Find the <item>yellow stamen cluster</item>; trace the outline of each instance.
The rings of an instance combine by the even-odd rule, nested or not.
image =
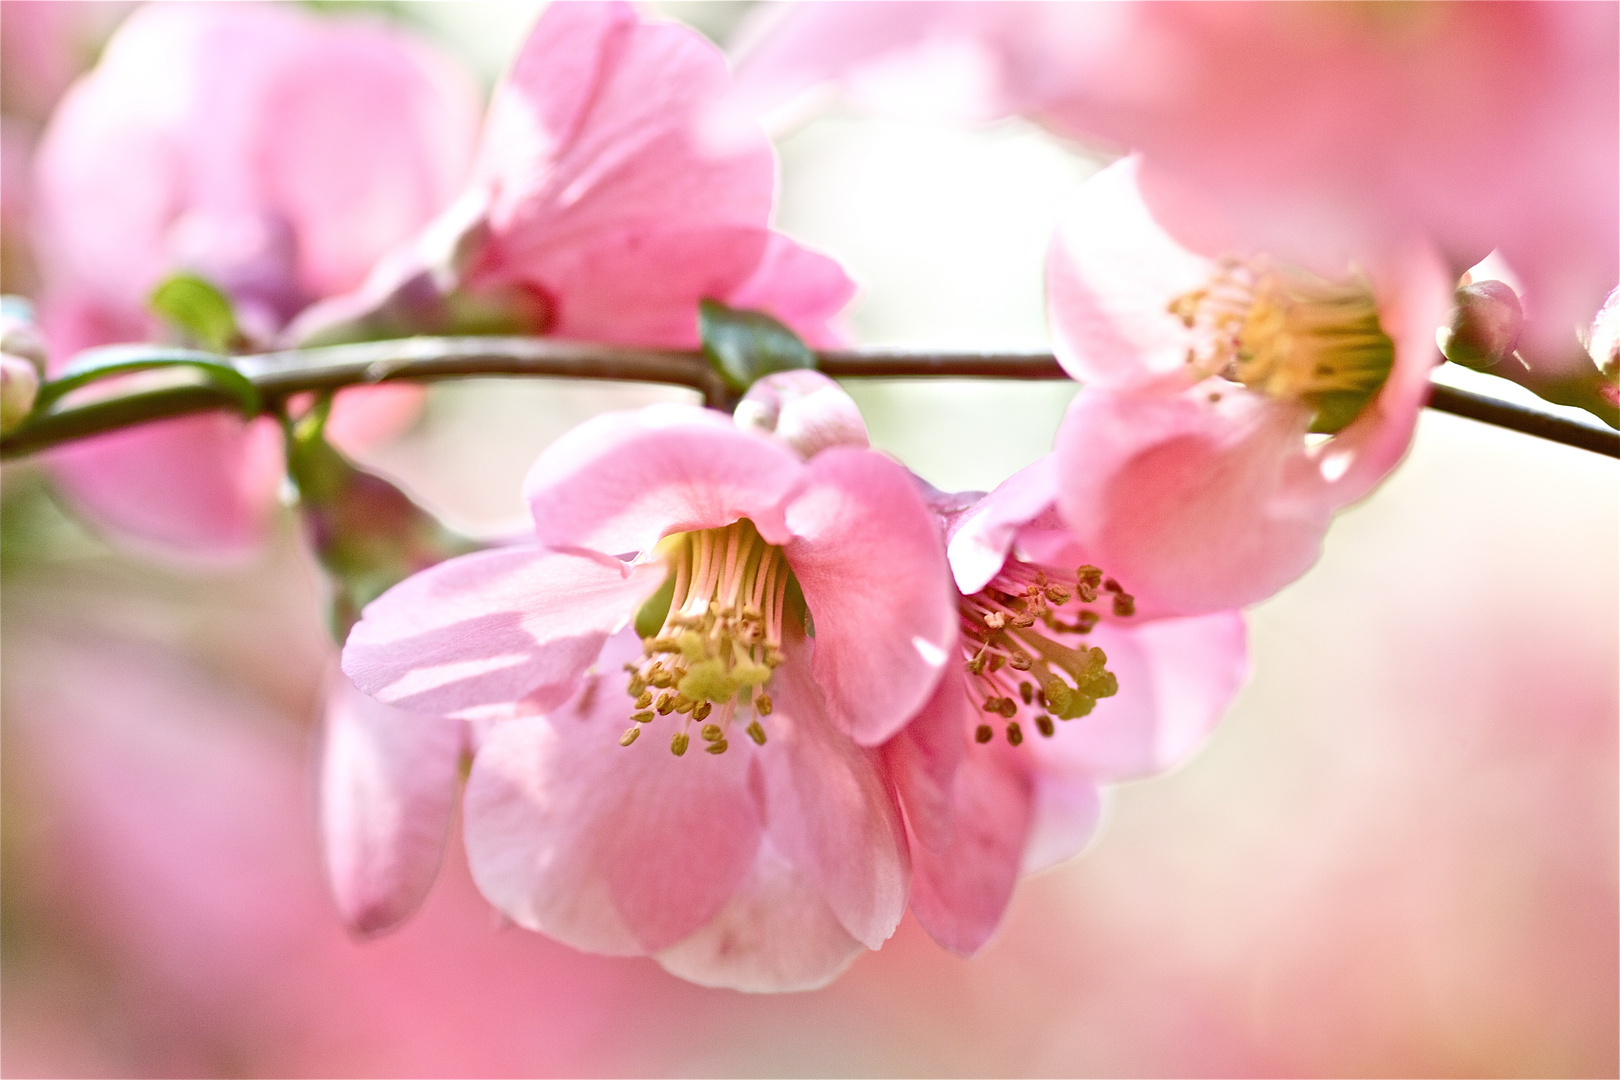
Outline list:
[[[1394,363],[1394,345],[1381,326],[1372,289],[1361,275],[1333,283],[1304,271],[1261,259],[1247,260],[1222,259],[1208,286],[1172,299],[1167,309],[1189,328],[1199,330],[1200,346],[1188,350],[1187,362],[1206,375],[1221,375],[1275,399],[1303,402],[1315,411],[1312,431],[1332,433],[1348,425],[1383,385]]]
[[[643,659],[625,665],[635,724],[621,736],[621,746],[634,744],[643,725],[673,714],[680,725],[671,738],[671,750],[678,758],[688,750],[693,722],[708,754],[726,752],[730,729],[735,721],[758,746],[767,742],[761,719],[771,714],[774,704],[765,689],[782,658],[782,620],[792,575],[779,547],[765,543],[750,520],[742,519],[728,527],[671,535],[659,547],[670,566],[670,578],[637,619],[638,627],[657,628],[643,635]]]
[[[1093,630],[1101,615],[1080,605],[1097,602],[1103,592],[1110,595],[1115,616],[1134,615],[1134,598],[1096,566],[1080,566],[1073,587],[1050,580],[1042,569],[1011,559],[983,590],[959,601],[965,667],[974,699],[984,712],[1004,719],[1007,742],[1017,747],[1025,737],[1018,717],[1028,714],[1043,738],[1055,733],[1054,719],[1064,721],[1088,715],[1099,699],[1114,695],[1119,687],[1103,651],[1076,640]],[[995,735],[989,723],[981,723],[974,734],[978,743],[988,743]],[[1061,617],[1072,611],[1072,623]]]

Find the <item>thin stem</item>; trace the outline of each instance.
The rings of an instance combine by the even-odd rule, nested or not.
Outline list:
[[[414,338],[235,357],[231,363],[252,382],[269,410],[296,394],[387,382],[497,376],[537,376],[643,382],[682,386],[699,391],[710,405],[727,401],[725,386],[700,353],[614,347],[538,338],[474,337],[470,338]],[[186,384],[116,388],[92,400],[58,405],[0,439],[0,457],[15,458],[70,441],[150,421],[239,406],[235,397],[214,385]],[[972,379],[1064,380],[1068,377],[1049,352],[956,352],[888,349],[818,352],[818,367],[829,376],[847,378],[945,377]],[[1620,459],[1620,433],[1436,384],[1428,404],[1432,408]]]

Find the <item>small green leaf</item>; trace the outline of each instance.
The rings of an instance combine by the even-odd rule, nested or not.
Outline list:
[[[699,324],[703,351],[729,388],[744,393],[757,380],[774,372],[815,367],[815,357],[806,345],[785,325],[765,313],[732,309],[716,301],[704,299],[700,304]]]
[[[252,381],[230,364],[228,358],[209,352],[168,347],[140,345],[116,345],[89,349],[75,356],[58,378],[47,383],[40,388],[35,410],[37,414],[71,391],[109,377],[160,368],[181,366],[197,370],[212,384],[232,395],[245,417],[252,418],[262,410],[259,394]]]
[[[149,308],[157,315],[210,350],[221,353],[229,351],[241,339],[230,299],[213,284],[195,274],[179,273],[168,278],[155,289],[149,300]]]

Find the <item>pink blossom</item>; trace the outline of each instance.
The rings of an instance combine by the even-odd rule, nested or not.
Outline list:
[[[476,96],[467,77],[424,46],[378,23],[321,19],[282,6],[154,4],[132,14],[110,41],[100,64],[68,93],[42,138],[37,165],[36,241],[44,280],[42,315],[58,365],[83,348],[115,341],[158,340],[165,331],[147,312],[147,298],[158,283],[179,269],[199,273],[229,293],[248,341],[264,343],[307,303],[357,286],[380,255],[416,230],[446,203],[464,178],[476,123]],[[247,424],[221,415],[163,422],[80,444],[52,456],[63,487],[94,517],[133,539],[184,551],[238,551],[257,542],[280,479],[279,432],[271,420]],[[341,441],[346,427],[396,429],[414,412],[414,393],[395,389],[346,396],[333,430]]]
[[[799,246],[768,227],[775,182],[775,153],[757,125],[723,142],[704,133],[704,121],[730,90],[730,75],[720,51],[687,27],[641,19],[627,3],[554,4],[544,11],[507,77],[495,91],[470,185],[455,204],[417,238],[381,263],[363,290],[309,312],[292,333],[307,340],[497,326],[586,340],[680,347],[697,345],[696,304],[705,297],[774,314],[815,344],[837,340],[827,321],[848,301],[854,287],[834,261]]]
[[[587,421],[542,453],[527,481],[537,543],[454,558],[405,581],[368,606],[344,650],[344,670],[361,690],[398,709],[488,723],[468,781],[464,810],[469,859],[482,892],[517,923],[594,953],[653,955],[668,969],[692,981],[757,990],[818,986],[892,933],[905,908],[910,867],[903,826],[876,747],[902,728],[931,693],[954,637],[945,561],[929,513],[902,467],[865,448],[837,445],[806,460],[775,440],[691,406],[661,406]]]
[[[937,942],[962,954],[977,952],[1000,923],[1018,876],[1043,870],[1081,851],[1097,827],[1102,785],[1166,770],[1189,757],[1218,722],[1247,673],[1243,617],[1233,610],[1182,618],[1137,608],[1134,594],[1095,564],[1055,511],[1060,484],[1055,459],[1049,454],[986,495],[935,496],[934,505],[946,527],[960,621],[959,656],[915,721],[883,749],[905,805],[913,864],[912,910]]]
[[[1059,360],[1086,385],[1071,406],[1058,434],[1059,508],[1078,540],[1152,606],[1189,613],[1242,606],[1268,596],[1312,565],[1333,512],[1367,494],[1406,453],[1438,354],[1435,337],[1450,304],[1450,276],[1431,252],[1418,247],[1323,278],[1263,253],[1240,249],[1218,260],[1188,250],[1163,229],[1139,193],[1137,160],[1127,158],[1085,183],[1055,239],[1048,265],[1049,312]],[[1171,210],[1180,221],[1214,235],[1225,223],[1211,208],[1184,192]]]
[[[1554,365],[1580,359],[1573,340],[1620,276],[1614,237],[1620,226],[1620,29],[1614,4],[1454,3],[1392,7],[1351,4],[1185,3],[1097,4],[945,3],[807,3],[796,6],[742,58],[738,91],[756,110],[780,108],[809,87],[836,79],[861,102],[893,110],[946,112],[979,120],[1022,113],[1067,136],[1143,153],[1143,180],[1152,194],[1161,180],[1202,189],[1246,241],[1317,269],[1431,238],[1457,274],[1497,248],[1526,283],[1529,344],[1538,360]]]

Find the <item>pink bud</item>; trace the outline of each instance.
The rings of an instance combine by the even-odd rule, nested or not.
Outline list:
[[[0,354],[0,431],[8,431],[19,424],[32,411],[39,385],[39,375],[33,362],[27,358],[7,352]]]
[[[772,435],[807,459],[821,451],[836,446],[869,447],[869,438],[858,407],[845,391],[830,378],[813,370],[790,370],[765,376],[755,383],[736,407],[733,418],[739,427]]]
[[[1512,355],[1517,346],[1524,319],[1522,307],[1515,291],[1500,280],[1486,280],[1458,288],[1450,338],[1444,350],[1448,359],[1475,369],[1490,368],[1503,358]]]

